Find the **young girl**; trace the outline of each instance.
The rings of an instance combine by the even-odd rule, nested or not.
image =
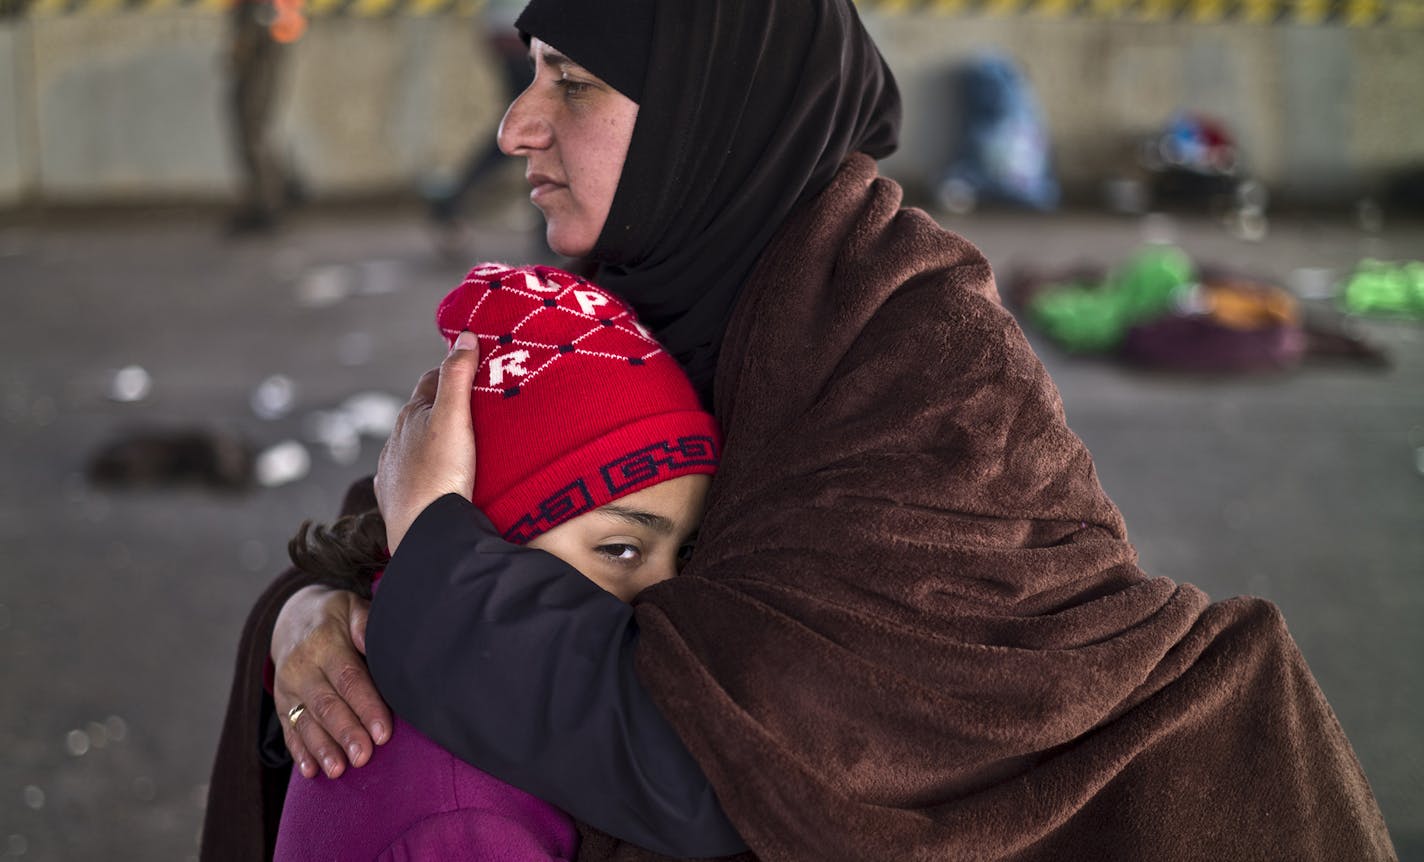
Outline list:
[[[482,263],[440,304],[436,321],[451,346],[463,330],[477,337],[480,359],[471,409],[480,467],[471,499],[506,540],[547,551],[569,563],[605,590],[628,602],[643,588],[674,575],[695,534],[718,455],[718,432],[680,368],[642,328],[624,303],[581,278],[549,267],[517,268]],[[578,837],[571,820],[555,807],[456,759],[399,719],[389,740],[365,766],[336,779],[305,779],[293,769],[277,839],[275,859],[574,859]],[[291,544],[292,559],[301,568],[369,595],[385,561],[385,529],[377,511],[340,520],[329,528],[304,526]]]

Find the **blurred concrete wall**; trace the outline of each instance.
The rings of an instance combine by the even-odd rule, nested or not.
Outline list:
[[[904,144],[887,169],[910,184],[929,185],[949,157],[954,126],[947,80],[951,65],[986,47],[1001,49],[1022,62],[1048,115],[1060,178],[1072,189],[1085,192],[1127,168],[1132,137],[1159,126],[1175,108],[1194,108],[1221,117],[1239,136],[1251,167],[1279,196],[1336,201],[1357,194],[1387,169],[1424,161],[1424,112],[1417,107],[1424,74],[1424,28],[1127,22],[1085,18],[987,17],[864,13],[900,81],[907,105]],[[235,183],[226,115],[225,17],[210,10],[194,8],[19,18],[0,21],[0,207],[32,201],[63,203],[224,198]],[[478,47],[474,22],[466,17],[322,17],[291,50],[276,137],[312,195],[330,197],[404,191],[455,165],[477,136],[490,136],[501,112],[494,68]]]
[[[0,25],[0,205],[31,201],[62,203],[221,199],[231,194],[237,178],[229,125],[228,20],[210,11],[180,9],[167,12],[88,14],[11,21]],[[333,17],[314,21],[308,34],[288,50],[273,137],[309,192],[318,197],[358,196],[413,188],[425,177],[454,169],[477,138],[491,136],[503,109],[494,69],[480,48],[469,17],[365,19]]]
[[[1424,111],[1419,108],[1424,77],[1424,29],[1317,26],[1123,22],[1076,18],[899,16],[867,16],[867,22],[894,68],[904,93],[907,119],[903,148],[887,168],[907,180],[929,182],[944,162],[955,127],[946,112],[949,68],[984,48],[1001,49],[1024,67],[1045,112],[1053,139],[1056,165],[1064,184],[1083,193],[1125,170],[1132,158],[1131,139],[1159,127],[1177,107],[1201,111],[1225,121],[1238,137],[1249,169],[1282,198],[1333,201],[1361,193],[1392,169],[1424,163]]]

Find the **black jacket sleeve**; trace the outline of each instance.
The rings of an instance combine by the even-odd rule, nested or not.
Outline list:
[[[638,635],[632,609],[551,554],[504,542],[474,505],[452,493],[436,501],[417,518],[387,568],[373,602],[367,633],[368,663],[379,689],[397,714],[458,757],[569,812],[574,817],[626,841],[672,856],[701,857],[735,854],[746,847],[725,816],[706,777],[634,674],[634,648]]]

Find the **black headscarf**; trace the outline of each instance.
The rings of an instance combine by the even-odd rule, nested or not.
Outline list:
[[[605,2],[570,2],[566,0],[530,0],[514,24],[528,42],[528,36],[534,35],[555,48],[635,102],[641,102],[652,37],[652,24],[656,0],[619,0],[612,4]]]
[[[718,348],[737,295],[765,246],[794,207],[823,189],[848,155],[861,151],[879,159],[894,151],[898,140],[901,101],[892,75],[849,0],[654,0],[650,49],[632,141],[607,222],[593,252],[599,283],[629,300],[662,343],[679,359],[708,403]],[[553,37],[544,40],[597,74],[600,51],[617,51],[613,44],[582,39],[579,45],[561,45]],[[534,0],[530,7],[556,5],[602,8],[609,20],[617,20],[626,0]]]

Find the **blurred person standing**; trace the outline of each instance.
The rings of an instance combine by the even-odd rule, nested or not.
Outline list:
[[[307,24],[303,10],[304,0],[234,0],[232,11],[231,48],[230,56],[232,83],[230,107],[234,138],[243,176],[239,207],[228,225],[232,233],[249,233],[271,230],[277,223],[290,183],[271,142],[270,125],[288,46],[304,34]]]
[[[443,252],[464,258],[464,230],[460,220],[469,192],[506,162],[493,133],[475,139],[454,180],[435,189],[427,195],[429,218],[439,233],[439,243]],[[503,88],[501,108],[512,102],[533,80],[533,70],[527,48],[515,27],[515,20],[526,4],[526,0],[486,0],[483,9],[483,31],[478,35],[497,64]]]

